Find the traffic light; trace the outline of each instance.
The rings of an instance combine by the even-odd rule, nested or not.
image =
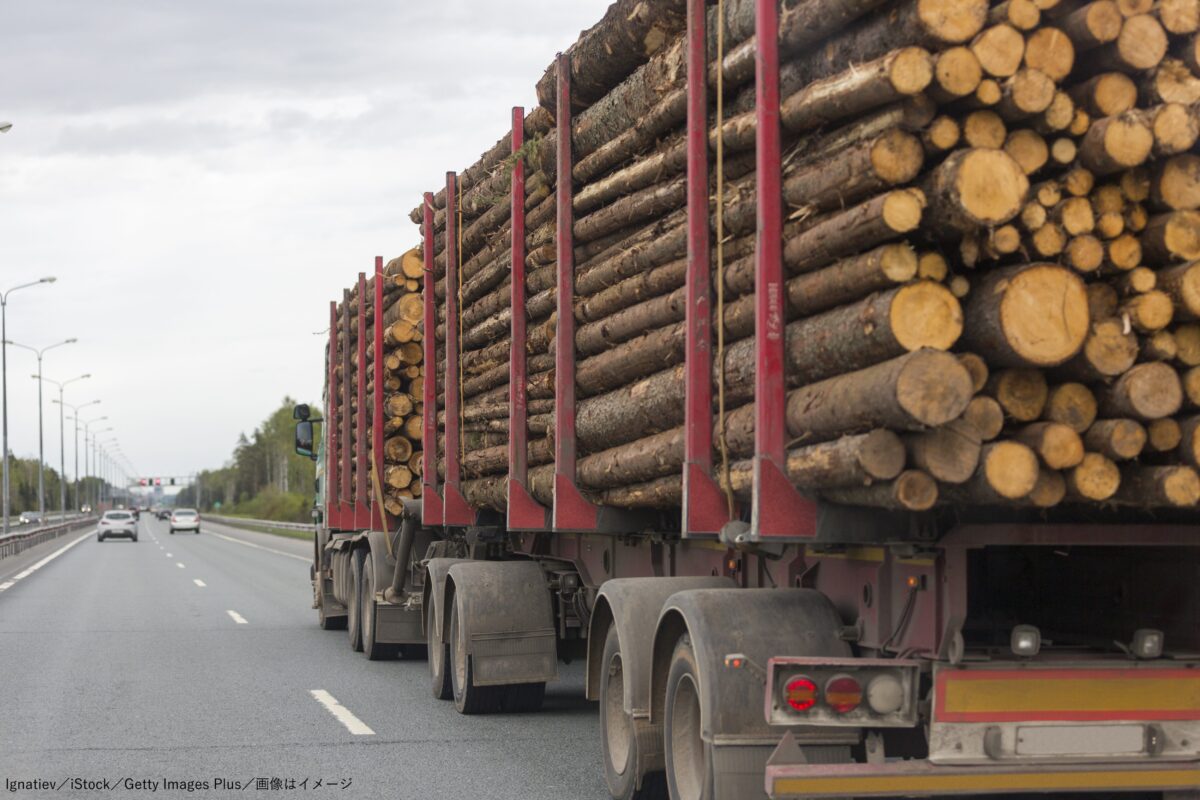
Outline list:
[[[154,481],[154,485],[157,486],[161,486],[162,484],[162,479],[160,478],[155,478]]]
[[[172,477],[169,482],[170,482],[170,485],[173,486],[176,484],[176,479]]]
[[[139,480],[139,485],[142,486],[147,486],[147,479],[143,478]]]

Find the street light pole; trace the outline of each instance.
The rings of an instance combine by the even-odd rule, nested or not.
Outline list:
[[[65,522],[67,503],[65,460],[65,430],[64,417],[65,413],[64,390],[67,385],[76,381],[91,378],[89,373],[61,382],[48,378],[43,379],[57,386],[59,391],[59,397],[56,401],[60,408],[60,478],[59,482],[60,494],[60,517]]]
[[[39,512],[43,519],[45,518],[45,494],[44,475],[45,469],[44,446],[43,411],[44,405],[42,387],[43,357],[46,352],[54,348],[78,342],[76,338],[71,338],[39,349],[13,341],[7,341],[6,344],[28,350],[34,353],[37,359],[38,371],[33,377],[38,380],[38,395],[39,467],[38,484]]]
[[[97,431],[92,434],[92,470],[93,476],[99,478],[99,460],[97,451],[98,445],[98,438],[101,433],[112,431],[114,428],[110,427]],[[93,508],[98,510],[102,497],[103,485],[102,480],[93,490],[93,498],[94,496]]]
[[[86,485],[86,481],[90,476],[89,446],[89,428],[90,424],[108,419],[106,415],[88,420],[82,420],[84,427],[84,484],[80,486],[85,496],[85,499],[90,500],[92,494]]]
[[[6,356],[6,309],[9,295],[15,291],[44,283],[53,283],[56,279],[52,276],[36,281],[16,286],[0,293],[0,417],[2,417],[0,441],[3,456],[2,479],[2,493],[3,533],[8,534],[10,526],[10,484],[8,434]],[[6,131],[11,123],[4,123]]]

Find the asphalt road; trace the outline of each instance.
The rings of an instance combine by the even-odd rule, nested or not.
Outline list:
[[[308,577],[310,543],[205,523],[203,533],[167,535],[166,523],[142,517],[138,544],[116,539],[98,544],[93,533],[71,534],[14,559],[0,561],[0,605],[0,778],[5,795],[20,797],[231,797],[260,792],[260,778],[296,788],[268,791],[272,796],[382,798],[605,798],[595,705],[582,699],[582,664],[561,667],[562,679],[548,688],[545,709],[533,714],[463,717],[451,705],[430,698],[425,661],[370,662],[348,648],[346,633],[318,630]],[[55,789],[32,789],[9,781],[51,782]],[[76,781],[108,782],[109,788],[92,788]]]

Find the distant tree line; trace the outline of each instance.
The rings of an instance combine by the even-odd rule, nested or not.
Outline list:
[[[272,413],[249,435],[241,434],[227,463],[219,469],[201,471],[196,482],[182,490],[175,499],[175,505],[228,514],[284,521],[310,521],[314,490],[315,464],[311,459],[294,454],[294,422],[291,412],[297,401],[285,396],[281,406]]]
[[[38,460],[34,458],[17,458],[10,451],[9,462],[10,507],[13,517],[27,511],[37,511],[39,506],[38,495]],[[113,497],[113,487],[96,477],[80,479],[78,487],[68,479],[66,493],[68,510],[79,510],[84,503],[96,503],[103,483],[103,495],[108,498]],[[48,515],[60,511],[60,476],[57,470],[47,466],[44,470],[43,477],[45,488],[45,505]]]

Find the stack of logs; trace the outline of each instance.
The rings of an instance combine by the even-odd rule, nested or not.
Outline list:
[[[788,476],[801,491],[836,502],[921,511],[941,502],[1036,507],[1070,504],[1187,507],[1200,496],[1200,171],[1200,0],[786,0],[781,13],[784,234]],[[552,501],[555,292],[555,181],[574,181],[578,485],[596,503],[631,508],[674,508],[681,503],[685,337],[686,44],[683,0],[620,0],[572,46],[573,175],[555,176],[555,67],[537,84],[541,105],[525,119],[530,491],[544,504]],[[724,290],[713,316],[725,339],[713,371],[714,395],[724,395],[713,434],[728,455],[716,476],[739,500],[749,498],[753,456],[755,181],[754,1],[725,0],[723,21],[709,5],[711,208],[714,235],[713,282]],[[461,288],[445,289],[445,191],[433,200],[439,363],[444,365],[445,303],[461,308],[464,497],[477,508],[505,508],[510,327],[510,138],[506,136],[461,175]],[[717,72],[723,83],[723,118],[714,115]],[[717,25],[724,25],[724,53],[717,53]],[[717,140],[723,184],[717,189]]]
[[[389,262],[384,266],[383,369],[384,472],[379,478],[385,507],[389,514],[398,515],[402,510],[402,501],[421,495],[424,367],[422,340],[423,305],[422,294],[423,259],[418,247]],[[367,436],[365,450],[370,453],[373,439],[374,409],[374,280],[373,276],[367,280],[366,325],[366,409],[359,409],[356,395],[358,362],[357,339],[358,314],[362,306],[356,285],[350,292],[349,302],[350,322],[351,401],[354,414],[351,429],[352,444],[356,449],[359,435]],[[339,357],[345,344],[344,327],[340,322],[345,303],[338,306],[339,324],[338,337]],[[336,367],[340,382],[342,360],[338,359]],[[358,459],[350,458],[351,468],[356,471]],[[368,493],[374,498],[374,490],[368,478]]]

